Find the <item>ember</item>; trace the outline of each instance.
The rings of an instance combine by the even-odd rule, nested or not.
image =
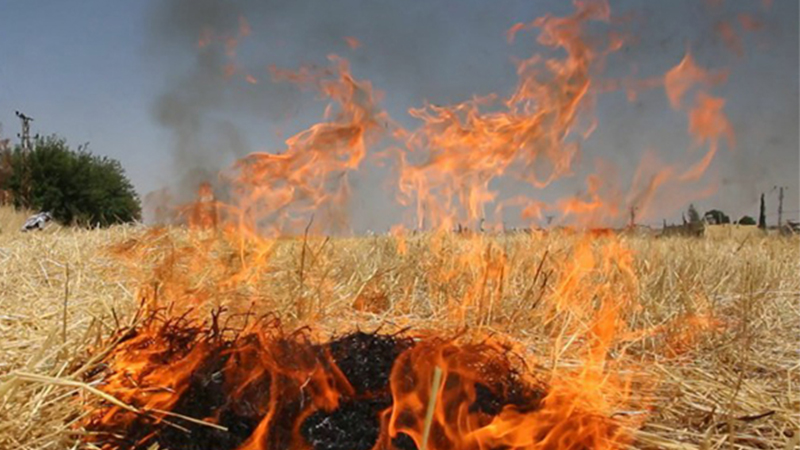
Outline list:
[[[355,332],[319,345],[312,343],[306,330],[284,335],[277,321],[263,321],[236,334],[220,331],[216,315],[211,327],[197,326],[185,320],[164,319],[154,315],[136,330],[130,332],[103,364],[106,388],[139,410],[138,414],[111,404],[96,410],[87,428],[93,432],[94,441],[105,448],[142,449],[157,443],[160,449],[284,449],[345,450],[443,448],[509,448],[516,445],[506,437],[528,432],[528,441],[547,442],[548,430],[500,430],[497,425],[512,415],[518,418],[546,414],[544,384],[523,374],[512,361],[510,351],[494,339],[478,343],[458,343],[459,339],[424,338],[415,340],[405,335]],[[429,375],[437,367],[444,373],[438,395],[433,404],[429,401],[432,379]],[[422,439],[427,408],[435,404],[427,444]],[[128,356],[147,355],[142,364],[131,366]]]

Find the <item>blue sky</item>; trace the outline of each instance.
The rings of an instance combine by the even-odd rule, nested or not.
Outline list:
[[[143,44],[146,37],[142,30],[148,5],[144,2],[113,2],[95,1],[75,2],[43,1],[39,2],[5,1],[0,4],[0,93],[0,118],[5,136],[19,132],[19,124],[13,112],[18,109],[34,117],[33,131],[45,134],[56,133],[65,137],[75,146],[89,141],[92,151],[120,159],[139,190],[147,189],[157,183],[156,171],[148,168],[148,163],[157,157],[162,133],[150,117],[151,104],[158,85],[158,78],[143,58]]]
[[[271,64],[292,68],[304,63],[324,64],[326,54],[337,53],[351,60],[355,76],[367,79],[386,94],[383,106],[404,125],[413,126],[405,111],[426,101],[444,104],[491,92],[508,93],[515,83],[513,56],[523,57],[535,50],[532,34],[509,47],[503,33],[516,22],[529,21],[545,13],[566,14],[572,9],[566,1],[471,0],[425,1],[227,1],[220,11],[246,17],[254,33],[240,45],[239,60],[263,81],[256,86],[234,81],[201,102],[202,131],[189,149],[177,149],[176,131],[156,120],[165,96],[193,97],[198,67],[196,40],[204,20],[219,21],[225,16],[193,5],[214,4],[211,0],[129,1],[5,1],[0,2],[0,119],[5,137],[18,133],[17,109],[34,117],[33,132],[62,134],[74,146],[90,141],[91,150],[120,160],[141,195],[169,184],[194,167],[211,174],[249,151],[281,149],[280,138],[314,123],[324,106],[286,85],[269,85],[266,67]],[[757,214],[758,195],[778,184],[787,185],[786,216],[798,218],[800,165],[798,135],[798,1],[775,0],[768,11],[757,0],[726,1],[717,9],[700,0],[665,1],[611,1],[614,14],[633,13],[638,42],[620,55],[611,70],[616,75],[628,74],[634,63],[642,75],[659,74],[678,63],[688,47],[702,66],[730,69],[729,83],[713,92],[724,97],[739,142],[735,150],[722,149],[708,174],[722,184],[716,196],[698,202],[701,210],[719,207],[736,217]],[[671,111],[661,91],[646,94],[633,106],[620,95],[611,95],[598,105],[599,130],[583,146],[588,169],[594,156],[613,161],[622,173],[631,173],[644,149],[653,148],[668,161],[687,157],[686,117]],[[727,49],[712,29],[720,20],[733,20],[740,11],[758,15],[765,28],[742,35],[746,56],[739,58]],[[385,173],[375,172],[355,181],[362,194],[353,207],[371,211],[361,228],[385,228],[386,222],[367,218],[392,216],[394,207],[372,196],[373,185],[383,185]],[[554,199],[580,189],[581,178],[554,185],[542,198]],[[342,38],[355,35],[365,45],[356,51],[349,50]],[[229,125],[237,139],[220,138]],[[777,196],[768,197],[768,209],[773,211]]]

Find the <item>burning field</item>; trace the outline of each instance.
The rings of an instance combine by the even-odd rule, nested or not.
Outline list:
[[[507,93],[478,95],[451,105],[427,104],[407,111],[416,128],[394,118],[382,106],[384,95],[359,76],[344,56],[330,55],[326,66],[308,65],[295,70],[269,67],[273,81],[315,93],[326,105],[321,119],[286,139],[284,148],[250,154],[200,185],[194,202],[150,205],[163,224],[84,230],[52,227],[39,234],[0,234],[0,448],[279,450],[458,450],[675,448],[792,449],[800,442],[800,368],[796,336],[800,336],[798,237],[754,233],[744,238],[661,237],[634,225],[658,212],[679,211],[686,203],[712,195],[719,185],[708,173],[717,155],[736,147],[736,132],[715,89],[727,82],[728,69],[700,65],[690,50],[658,75],[605,75],[611,60],[635,42],[626,17],[616,17],[604,1],[576,1],[572,12],[514,24],[505,35],[511,45],[527,33],[535,37],[535,51],[516,62],[517,84]],[[582,144],[605,122],[594,114],[601,96],[618,94],[631,103],[653,91],[664,97],[665,111],[685,121],[692,152],[668,164],[648,152],[626,176],[599,159],[577,194],[550,200],[537,194],[582,172]],[[397,207],[406,214],[387,233],[358,236],[350,227],[354,179],[372,164],[387,168]],[[237,58],[237,48],[254,31],[242,14],[229,29],[202,28],[193,51],[220,53],[219,78],[256,85],[262,79]],[[739,15],[740,28],[756,29],[757,16]],[[548,227],[506,229],[505,219]],[[362,47],[356,38],[346,38],[352,52]],[[731,41],[731,25],[720,28]]]
[[[148,448],[272,449],[627,448],[792,448],[798,428],[798,377],[796,337],[799,331],[796,241],[765,237],[745,242],[676,237],[657,239],[647,236],[593,236],[565,233],[466,236],[430,234],[400,237],[280,239],[242,248],[218,232],[120,227],[106,231],[53,230],[32,238],[3,237],[2,394],[0,442],[4,448]],[[26,258],[32,248],[40,258]]]

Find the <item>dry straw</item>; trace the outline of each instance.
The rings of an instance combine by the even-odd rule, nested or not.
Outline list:
[[[573,320],[561,313],[544,322],[538,313],[549,301],[578,238],[569,234],[511,235],[481,238],[481,262],[461,271],[460,257],[472,253],[464,238],[419,236],[404,241],[405,253],[398,252],[398,242],[391,237],[282,240],[244,250],[232,244],[203,247],[210,237],[175,229],[156,236],[144,227],[116,227],[105,230],[80,230],[52,227],[40,233],[18,233],[24,216],[0,208],[0,448],[45,449],[82,448],[80,423],[98,400],[114,401],[83,377],[108,347],[108,336],[132,321],[141,295],[178,295],[140,286],[160,259],[187,248],[200,248],[214,261],[228,261],[227,265],[184,266],[190,259],[176,259],[173,274],[190,273],[185,281],[193,295],[242,309],[258,308],[278,312],[290,327],[310,323],[322,334],[378,326],[441,329],[465,327],[511,336],[537,360],[531,366],[543,372],[577,364],[576,343],[560,332]],[[645,417],[636,435],[635,448],[698,449],[788,449],[796,446],[800,435],[800,355],[797,344],[800,333],[800,262],[797,238],[751,237],[743,242],[732,239],[655,238],[644,236],[626,236],[623,243],[634,250],[633,269],[637,276],[636,294],[642,306],[629,320],[640,327],[658,328],[690,313],[711,316],[725,324],[697,337],[677,354],[656,353],[657,338],[645,338],[615,355],[658,382],[645,399],[650,408],[616,411],[618,416]],[[108,252],[111,246],[137,256],[126,262]],[[616,274],[595,274],[592,283],[617,282]],[[232,275],[227,270],[246,261],[253,266],[239,267],[229,284],[218,280]],[[430,279],[433,272],[455,274],[450,278]],[[465,306],[454,305],[454,298],[469,299]]]

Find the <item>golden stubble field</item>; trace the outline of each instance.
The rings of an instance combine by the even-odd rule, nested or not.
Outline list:
[[[578,369],[586,362],[582,344],[600,302],[619,301],[624,307],[603,370],[633,373],[623,400],[608,407],[629,409],[608,411],[637,425],[636,448],[794,448],[800,438],[800,244],[799,238],[749,237],[743,240],[636,236],[593,236],[566,233],[460,236],[424,235],[291,239],[255,242],[221,232],[127,226],[96,231],[51,227],[42,233],[18,233],[23,216],[0,208],[0,448],[83,448],[81,421],[101,394],[83,378],[105,346],[105,339],[132,320],[142,300],[179,303],[203,311],[211,307],[278,313],[288,328],[310,325],[318,334],[327,336],[355,329],[403,328],[498,335],[516,342],[535,372]]]

